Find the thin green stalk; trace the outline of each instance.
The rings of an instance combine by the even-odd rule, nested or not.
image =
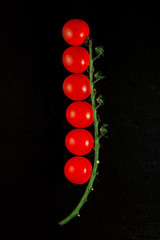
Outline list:
[[[91,90],[91,101],[93,110],[94,120],[94,144],[95,144],[94,148],[95,152],[94,159],[94,163],[92,173],[89,182],[85,191],[80,201],[76,207],[71,213],[70,215],[69,215],[64,219],[57,224],[61,225],[61,226],[67,223],[72,219],[77,216],[80,217],[79,211],[87,200],[88,196],[93,189],[93,183],[97,174],[97,170],[99,162],[99,151],[100,145],[99,141],[100,137],[98,133],[98,125],[97,112],[95,98],[95,94],[93,78],[93,71],[94,73],[93,63],[94,61],[92,55],[92,40],[89,40],[89,49],[90,59],[89,74]]]

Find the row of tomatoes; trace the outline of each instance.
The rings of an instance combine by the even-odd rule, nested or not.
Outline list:
[[[71,74],[64,80],[63,85],[63,90],[66,96],[72,100],[74,100],[68,107],[66,111],[66,119],[75,129],[71,130],[66,136],[65,141],[66,148],[73,154],[76,155],[67,161],[64,167],[64,173],[66,178],[71,182],[75,184],[82,184],[87,182],[90,178],[92,171],[92,166],[90,162],[84,155],[88,154],[92,149],[94,144],[94,140],[92,134],[88,130],[84,129],[90,126],[94,122],[93,111],[92,106],[86,101],[82,101],[85,99],[91,94],[90,81],[83,73],[88,67],[90,62],[90,56],[87,50],[79,45],[81,45],[89,34],[89,28],[87,23],[82,20],[78,19],[72,19],[65,23],[62,30],[62,34],[65,41],[72,46],[68,47],[64,52],[62,57],[62,61],[64,66]]]

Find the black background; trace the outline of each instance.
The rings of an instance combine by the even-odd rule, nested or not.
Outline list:
[[[90,3],[82,2],[62,2],[53,6],[48,2],[34,4],[24,3],[12,3],[1,6],[0,15],[0,239],[84,239],[133,240],[160,239],[160,96],[160,43],[159,10],[158,6],[147,4],[141,6],[137,4],[107,3],[99,1]],[[106,54],[95,65],[95,70],[100,70],[107,78],[97,84],[97,92],[103,95],[105,104],[99,111],[102,121],[109,124],[109,139],[102,139],[101,143],[99,173],[94,184],[94,190],[90,195],[88,201],[80,211],[81,217],[74,219],[64,226],[59,226],[58,222],[70,213],[79,201],[87,185],[78,186],[73,185],[64,178],[63,169],[65,163],[71,155],[64,146],[64,138],[68,131],[73,129],[65,119],[65,110],[71,102],[63,93],[62,86],[64,78],[70,74],[64,68],[61,61],[62,53],[68,46],[62,38],[61,32],[64,23],[73,18],[79,18],[85,20],[90,28],[90,34],[93,39],[94,46],[103,45]],[[87,156],[93,164],[92,153]]]

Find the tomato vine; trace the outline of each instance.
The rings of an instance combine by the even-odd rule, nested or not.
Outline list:
[[[93,42],[91,38],[87,37],[85,42],[89,49],[90,60],[89,67],[89,76],[91,91],[91,102],[93,110],[94,122],[93,121],[94,127],[94,162],[91,176],[85,191],[80,201],[73,211],[65,218],[58,223],[61,226],[67,223],[72,219],[77,216],[80,217],[80,211],[83,205],[87,202],[89,194],[93,189],[93,184],[97,174],[97,169],[100,162],[99,158],[100,140],[103,136],[108,137],[106,136],[107,130],[107,124],[104,124],[99,128],[100,119],[98,114],[97,111],[100,106],[104,104],[104,103],[103,99],[101,95],[97,97],[96,96],[96,92],[95,85],[96,83],[104,78],[104,76],[102,76],[100,72],[94,73],[94,63],[96,59],[97,59],[104,54],[104,51],[102,46],[95,48],[96,57],[93,58]]]

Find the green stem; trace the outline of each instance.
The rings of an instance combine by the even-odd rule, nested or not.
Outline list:
[[[92,40],[89,40],[89,49],[90,59],[89,74],[91,90],[91,99],[93,111],[94,119],[94,142],[95,146],[94,147],[95,152],[94,159],[94,163],[92,173],[89,182],[85,191],[80,201],[76,207],[71,213],[70,215],[69,215],[64,219],[57,224],[62,225],[63,225],[70,221],[72,219],[77,216],[80,217],[79,212],[82,207],[87,200],[88,196],[93,189],[93,183],[95,179],[99,162],[99,150],[100,146],[99,142],[98,125],[97,112],[96,108],[95,95],[93,79],[93,71],[94,73],[93,66],[92,47]]]
[[[94,81],[94,84],[103,79],[105,77],[101,77],[97,79]]]
[[[93,62],[101,56],[103,54],[98,54],[94,59],[93,57]]]

